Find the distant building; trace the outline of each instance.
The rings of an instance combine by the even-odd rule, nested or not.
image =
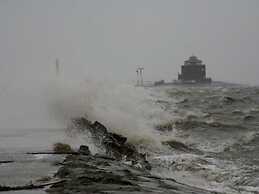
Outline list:
[[[165,85],[165,81],[163,80],[158,81],[154,82],[154,85],[157,86],[161,85]]]
[[[199,59],[195,56],[190,56],[188,60],[184,61],[184,65],[181,66],[181,72],[182,73],[178,74],[178,80],[184,83],[211,83],[211,78],[207,78],[206,75],[206,68],[205,64],[202,63],[202,60]]]

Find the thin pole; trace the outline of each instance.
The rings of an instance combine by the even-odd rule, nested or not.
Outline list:
[[[143,78],[143,74],[144,68],[140,67],[142,68],[139,68],[140,72],[141,84],[141,86],[144,86]]]
[[[139,86],[139,69],[136,70],[137,76],[137,86]]]
[[[60,73],[60,64],[58,59],[56,59],[56,64],[55,62],[56,66],[56,75],[57,77]]]

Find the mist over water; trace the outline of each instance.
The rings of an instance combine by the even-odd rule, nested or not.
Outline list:
[[[55,83],[55,88],[52,92],[53,96],[53,100],[50,104],[50,110],[54,112],[56,116],[56,119],[63,123],[69,123],[71,118],[81,117],[85,117],[92,121],[98,121],[102,123],[112,131],[127,136],[130,141],[144,141],[157,142],[157,133],[154,129],[155,125],[162,122],[167,122],[171,117],[168,113],[164,112],[160,105],[157,102],[157,98],[152,95],[152,91],[140,87],[136,87],[131,84],[121,84],[114,82],[107,82],[91,80],[87,80],[80,82],[68,82],[63,79],[58,79]]]
[[[146,89],[139,87],[135,87],[134,84],[121,83],[110,81],[105,81],[90,79],[72,79],[64,75],[60,75],[48,80],[42,80],[37,84],[29,82],[25,85],[21,85],[17,83],[8,88],[8,89],[1,98],[1,103],[6,109],[6,114],[1,119],[1,137],[6,139],[2,142],[2,146],[6,148],[15,147],[34,147],[34,150],[48,148],[48,150],[55,141],[62,140],[79,146],[79,143],[75,143],[76,140],[66,138],[64,134],[54,135],[56,130],[60,132],[68,127],[72,119],[78,117],[86,117],[92,121],[99,121],[113,131],[121,134],[127,136],[130,141],[155,143],[159,145],[160,141],[154,128],[156,124],[169,121],[170,115],[162,110],[162,107],[156,102],[158,94]],[[83,143],[82,138],[78,137],[77,141]],[[36,136],[30,135],[33,131],[37,132]],[[40,133],[46,137],[41,139]],[[4,138],[6,137],[12,137],[12,139]],[[53,131],[52,135],[47,134]],[[20,140],[16,142],[16,137]]]

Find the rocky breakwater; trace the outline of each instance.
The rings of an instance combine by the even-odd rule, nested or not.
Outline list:
[[[111,133],[99,122],[92,123],[86,119],[82,118],[73,121],[74,125],[81,130],[88,130],[96,141],[102,144],[106,151],[105,155],[98,154],[94,155],[91,154],[87,146],[82,145],[78,151],[78,154],[72,155],[68,155],[62,164],[55,177],[60,179],[60,181],[50,187],[47,192],[51,194],[63,194],[86,193],[161,193],[184,194],[209,194],[214,193],[180,183],[177,182],[173,179],[166,179],[150,175],[151,164],[146,159],[145,154],[139,153],[134,145],[127,143],[127,138],[117,134]]]

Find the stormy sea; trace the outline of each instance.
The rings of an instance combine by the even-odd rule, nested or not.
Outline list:
[[[87,82],[76,87],[64,86],[54,90],[59,94],[54,96],[49,106],[60,121],[66,122],[66,127],[58,129],[17,129],[0,131],[0,161],[8,161],[0,164],[0,185],[14,186],[28,184],[51,178],[59,168],[59,164],[66,156],[47,154],[26,154],[30,152],[39,152],[50,151],[54,143],[58,142],[67,143],[77,150],[80,145],[87,145],[92,154],[100,154],[104,152],[102,147],[97,145],[89,134],[83,131],[74,131],[71,126],[69,120],[78,117],[84,117],[92,121],[97,121],[106,126],[108,131],[127,137],[128,142],[136,146],[138,152],[145,153],[146,157],[152,168],[150,172],[153,176],[173,179],[180,183],[209,191],[230,194],[252,194],[259,193],[259,88],[254,86],[222,83],[214,83],[210,85],[176,85],[153,87],[136,87],[132,85],[123,84],[91,83]],[[2,193],[16,193],[20,194],[31,193],[45,193],[44,189],[28,191],[7,191]]]

